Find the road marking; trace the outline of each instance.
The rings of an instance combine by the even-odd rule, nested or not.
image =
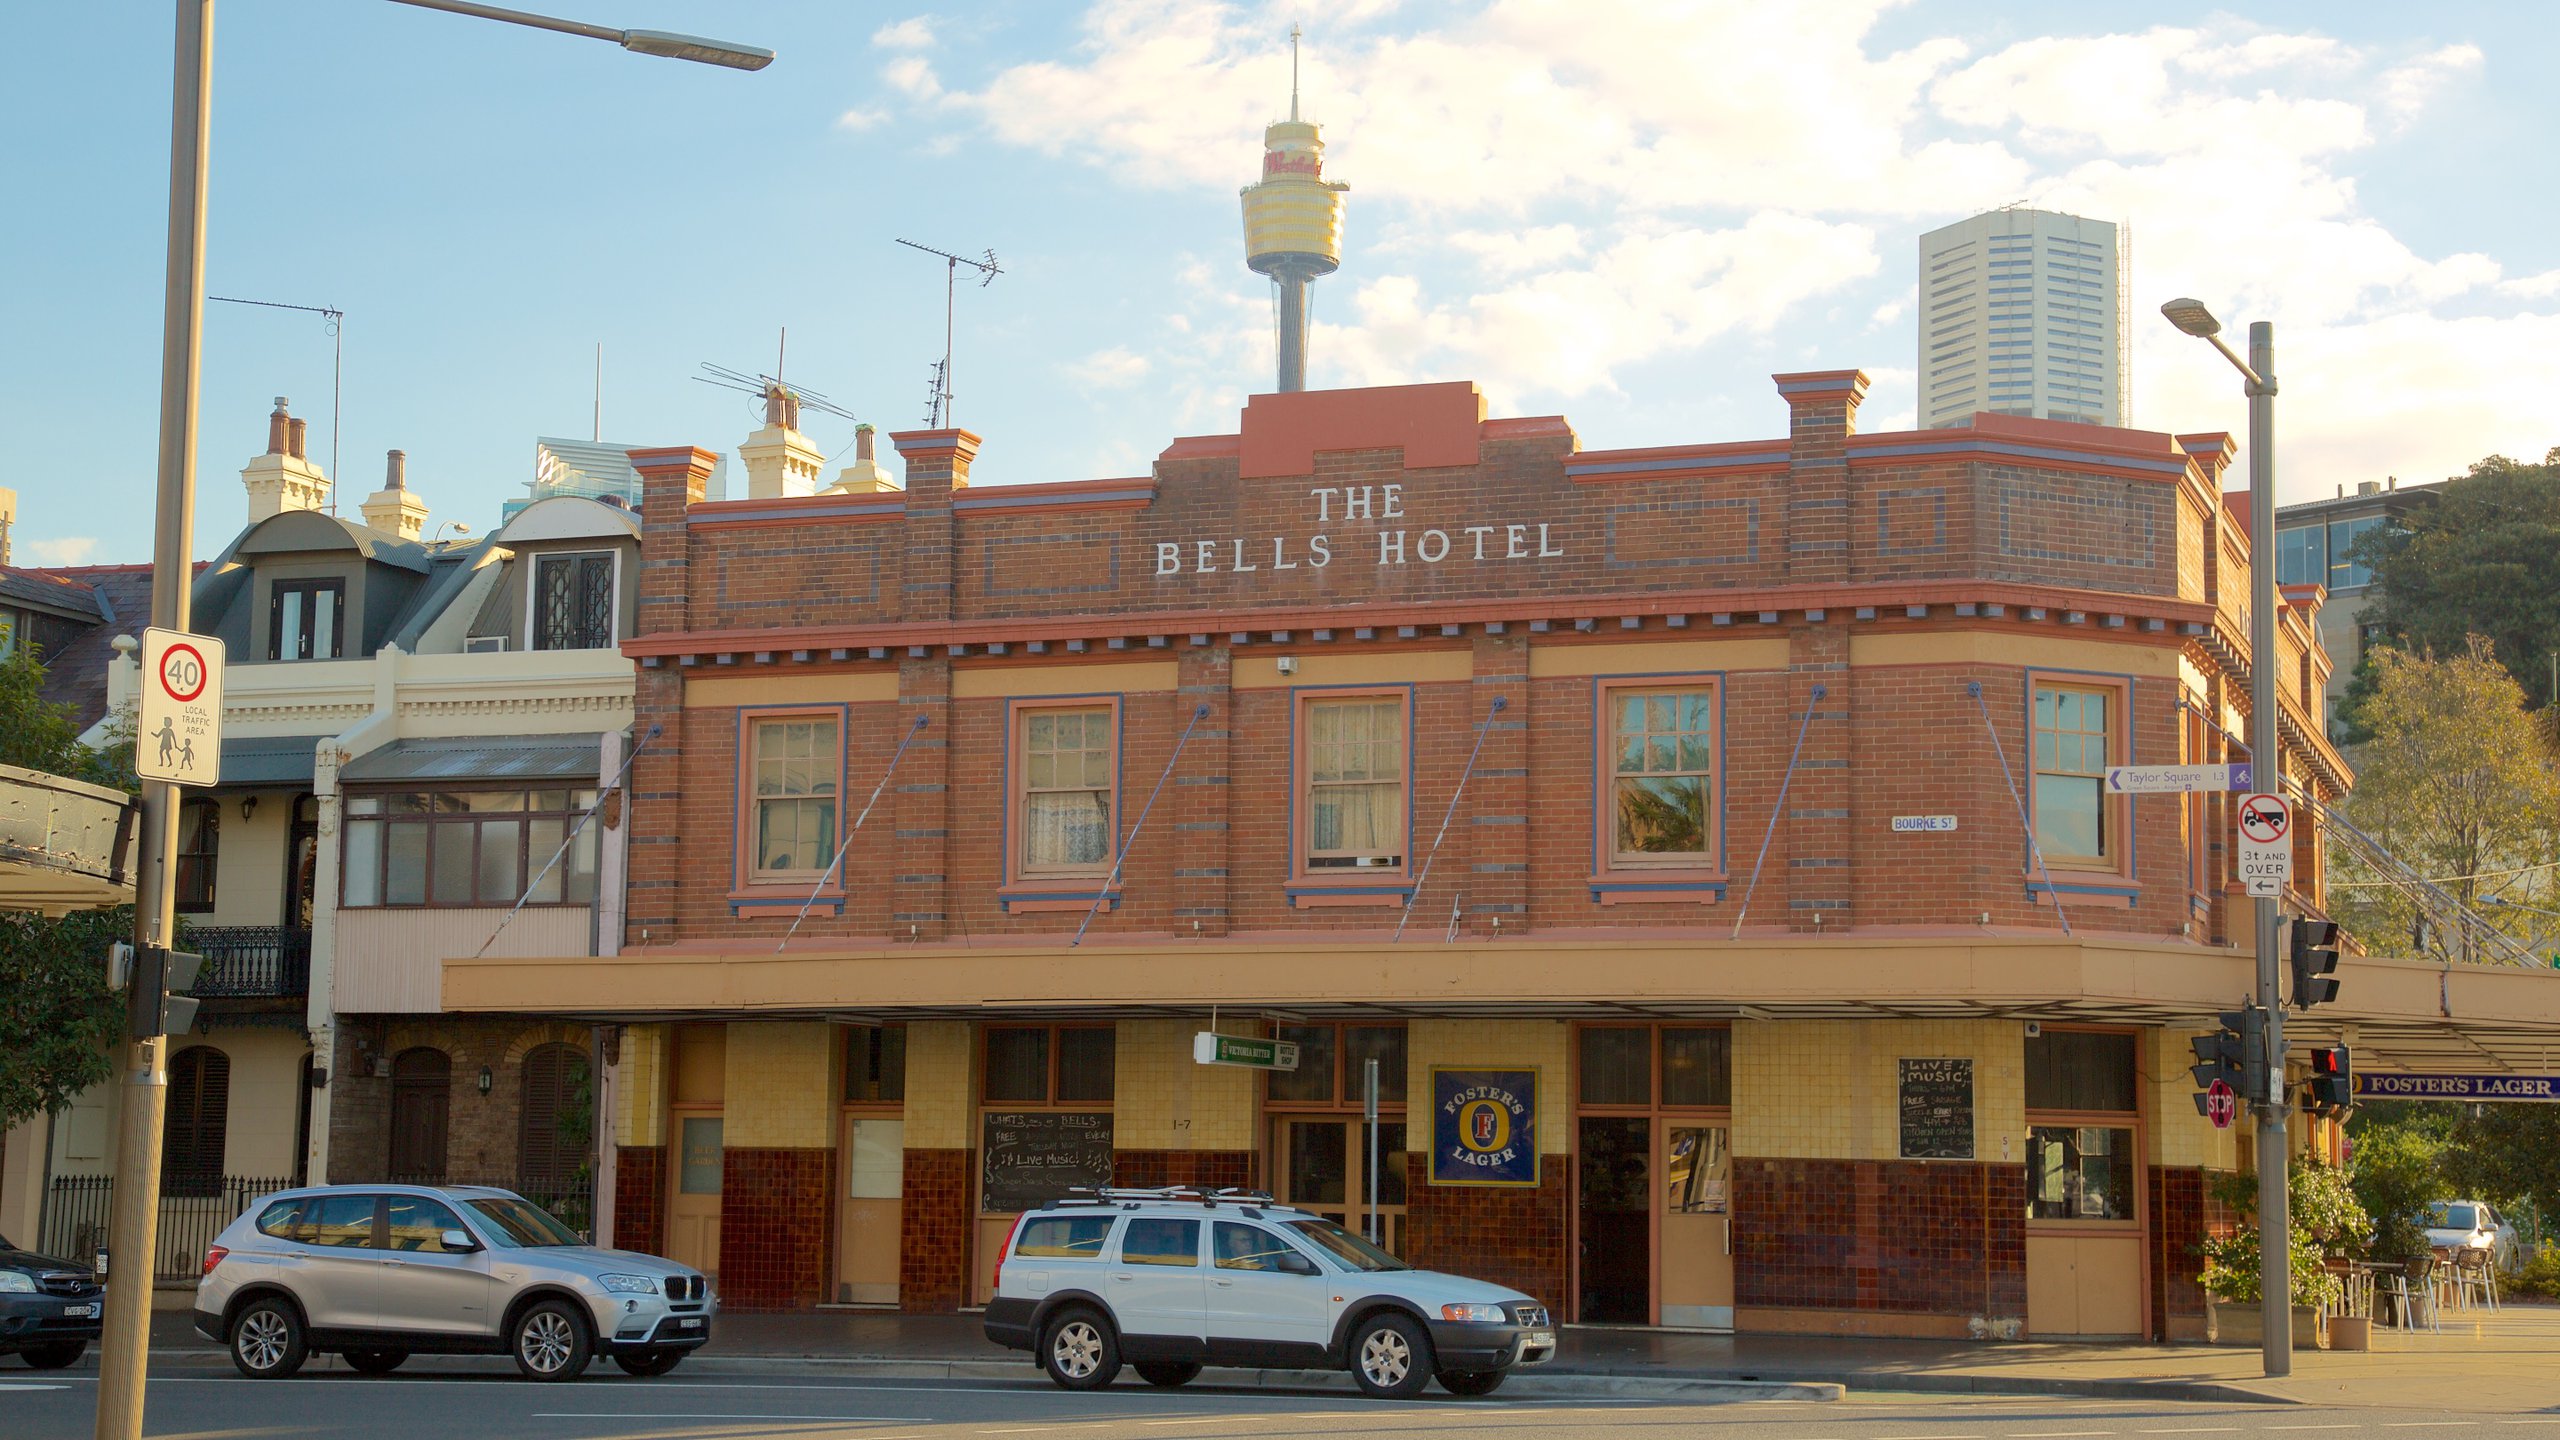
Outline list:
[[[2211,1433],[2234,1433],[2239,1427],[2186,1427],[2184,1428],[2162,1428],[2141,1430],[2135,1433],[2148,1434],[2188,1434]]]
[[[10,1383],[0,1383],[0,1391],[45,1391],[66,1389],[68,1385],[58,1384]]]
[[[2078,1440],[2082,1437],[2105,1436],[2114,1435],[2114,1431],[2079,1431],[2075,1432],[2019,1432],[2010,1440]]]
[[[2262,1427],[2268,1430],[2277,1431],[2327,1430],[2358,1428],[2349,1424],[2308,1424],[2306,1425],[2287,1425]]]
[[[753,1412],[535,1412],[531,1418],[587,1418],[629,1420],[682,1420],[703,1419],[848,1422],[855,1423],[913,1423],[916,1417],[873,1417],[869,1416],[769,1414]]]
[[[2433,1420],[2424,1422],[2387,1422],[2380,1428],[2442,1428],[2460,1426],[2473,1426],[2480,1422],[2440,1420]]]

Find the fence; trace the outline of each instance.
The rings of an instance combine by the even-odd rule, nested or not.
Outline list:
[[[180,1187],[192,1193],[161,1195],[153,1269],[158,1280],[192,1282],[201,1274],[203,1254],[222,1230],[260,1197],[293,1186],[290,1178],[188,1177]],[[40,1252],[60,1258],[93,1264],[100,1251],[107,1249],[115,1183],[112,1176],[57,1177],[50,1185],[42,1218]]]

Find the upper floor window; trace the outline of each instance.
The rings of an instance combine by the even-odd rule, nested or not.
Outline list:
[[[764,881],[816,878],[834,862],[840,763],[839,722],[832,716],[802,716],[755,719],[750,724],[748,830],[753,878]]]
[[[612,552],[540,554],[535,561],[528,647],[538,650],[610,649],[616,642],[616,559]]]
[[[177,912],[198,915],[214,910],[216,871],[219,844],[220,802],[212,799],[189,799],[181,805],[175,880]]]
[[[1404,865],[1407,839],[1406,698],[1401,693],[1309,698],[1305,705],[1305,780],[1304,865],[1309,872],[1362,868],[1398,869]]]
[[[1708,866],[1714,864],[1717,766],[1716,697],[1713,687],[1669,689],[1612,688],[1605,693],[1609,724],[1609,817],[1612,863],[1623,866]]]
[[[2114,688],[2039,682],[2034,686],[2034,775],[2033,804],[2037,845],[2049,863],[2114,864],[2120,856],[2115,812],[2104,791],[2105,773],[2115,752],[2114,737],[2120,708]]]
[[[894,1103],[903,1101],[907,1031],[904,1025],[857,1024],[846,1027],[842,1100],[846,1103]]]
[[[2326,577],[2320,577],[2331,590],[2363,586],[2372,583],[2372,570],[2366,565],[2350,558],[2350,552],[2356,541],[2387,524],[2386,517],[2376,515],[2334,522],[2327,527],[2328,545],[2328,563]]]
[[[18,647],[20,634],[26,623],[24,612],[0,607],[0,661],[5,661],[13,655]]]
[[[577,828],[580,816],[596,802],[596,791],[529,791],[400,792],[351,795],[346,799],[342,903],[349,908],[380,906],[511,906],[521,897],[531,904],[591,904],[595,888],[596,827]]]
[[[1099,873],[1108,870],[1112,860],[1117,761],[1115,710],[1107,705],[1095,707],[1022,709],[1018,716],[1021,762],[1019,874],[1030,877]]]
[[[272,586],[269,660],[295,660],[341,658],[344,653],[344,581],[340,579],[278,581]]]

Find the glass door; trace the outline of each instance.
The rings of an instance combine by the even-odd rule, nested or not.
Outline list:
[[[1362,1119],[1294,1118],[1277,1119],[1276,1151],[1281,1163],[1276,1199],[1329,1218],[1370,1238],[1391,1252],[1401,1254],[1404,1245],[1407,1194],[1405,1123],[1381,1120],[1377,1128],[1377,1209],[1369,1212],[1367,1124]]]
[[[1734,1285],[1730,1204],[1731,1170],[1730,1129],[1726,1126],[1668,1119],[1660,1120],[1660,1151],[1666,1158],[1658,1232],[1660,1244],[1660,1323],[1666,1326],[1730,1330],[1733,1322]]]

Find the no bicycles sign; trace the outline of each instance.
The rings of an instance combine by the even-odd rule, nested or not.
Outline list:
[[[137,777],[189,786],[210,786],[219,782],[224,652],[221,640],[180,631],[153,628],[145,630],[141,696],[135,736]]]
[[[2280,898],[2291,876],[2293,852],[2293,815],[2290,805],[2280,796],[2255,792],[2243,797],[2237,811],[2239,873],[2250,896]]]

